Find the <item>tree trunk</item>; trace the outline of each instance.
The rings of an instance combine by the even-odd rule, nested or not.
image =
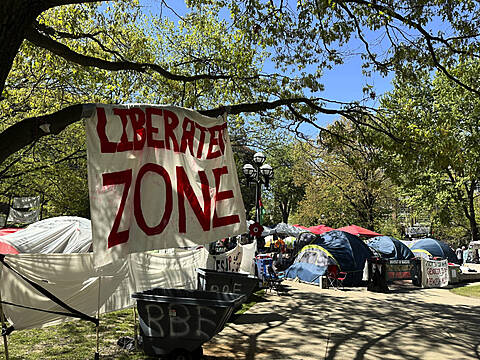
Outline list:
[[[29,0],[1,0],[0,3],[0,88],[0,96],[3,92],[7,77],[10,71],[15,57],[24,39],[25,33],[35,19],[45,8],[41,1]]]
[[[479,240],[479,236],[478,225],[476,221],[475,211],[474,204],[474,190],[475,184],[472,184],[467,194],[469,209],[469,216],[467,216],[469,220],[471,232],[471,237],[472,241],[476,241]]]

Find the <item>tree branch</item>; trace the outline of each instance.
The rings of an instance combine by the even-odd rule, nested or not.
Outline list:
[[[230,75],[199,74],[190,76],[175,74],[156,64],[144,63],[139,63],[128,61],[111,61],[81,54],[72,50],[67,46],[43,34],[37,29],[32,27],[25,33],[25,38],[33,44],[50,51],[54,54],[63,58],[68,61],[75,63],[82,66],[92,67],[112,71],[126,71],[128,70],[143,73],[149,69],[157,73],[170,80],[189,82],[194,82],[200,80],[211,80],[230,79]]]

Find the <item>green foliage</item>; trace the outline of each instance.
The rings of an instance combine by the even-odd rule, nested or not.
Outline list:
[[[245,35],[219,18],[218,10],[202,8],[187,14],[177,24],[167,17],[147,15],[137,1],[104,4],[89,4],[55,7],[43,13],[38,20],[40,24],[56,29],[51,36],[74,51],[89,56],[111,61],[132,61],[158,64],[167,70],[180,75],[207,74],[229,76],[233,78],[214,82],[205,80],[189,82],[166,80],[156,72],[150,70],[143,72],[122,71],[114,72],[75,65],[25,41],[16,57],[4,91],[5,100],[0,102],[0,126],[2,130],[27,117],[53,112],[70,104],[81,103],[127,103],[134,102],[178,105],[197,109],[210,108],[255,97],[252,85],[262,83],[262,79],[256,79],[263,56],[259,48],[245,45]],[[11,156],[0,168],[0,193],[5,199],[12,195],[31,195],[39,193],[44,195],[44,217],[63,215],[89,216],[89,207],[86,164],[85,130],[82,123],[72,125],[60,134],[42,138],[31,147]],[[255,127],[255,122],[248,124],[242,116],[230,116],[228,120],[232,138],[246,137],[244,129]],[[231,81],[245,77],[251,80]]]
[[[269,150],[268,155],[267,162],[271,165],[274,170],[274,178],[271,182],[271,188],[269,202],[270,219],[269,223],[274,224],[281,222],[289,223],[290,214],[295,212],[299,203],[303,198],[305,191],[304,184],[296,184],[294,172],[296,164],[302,155],[298,150],[299,146],[298,142],[291,142],[285,141],[272,145]]]
[[[395,212],[396,189],[383,172],[379,158],[379,150],[368,141],[368,130],[354,126],[351,122],[340,120],[329,126],[319,141],[319,148],[306,145],[303,149],[303,160],[297,166],[298,172],[297,181],[305,182],[306,194],[295,216],[296,222],[301,224],[312,225],[324,224],[336,228],[352,224],[356,224],[374,230],[381,227],[391,233],[398,232],[397,228],[392,226],[392,216]]]
[[[384,161],[391,178],[404,187],[411,203],[424,208],[432,215],[432,220],[439,233],[450,237],[454,236],[469,237],[464,229],[470,228],[470,236],[477,239],[478,233],[475,207],[477,206],[476,189],[479,181],[480,165],[478,161],[480,148],[480,129],[478,125],[478,117],[480,113],[480,103],[477,96],[450,81],[444,74],[438,73],[432,78],[426,72],[414,81],[398,76],[394,82],[394,90],[381,99],[385,118],[397,139],[378,136],[377,141],[384,150]],[[449,70],[465,83],[476,88],[480,85],[477,76],[480,64],[476,62],[462,62]]]

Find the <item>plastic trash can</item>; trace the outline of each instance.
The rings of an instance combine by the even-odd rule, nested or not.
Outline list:
[[[246,273],[228,272],[218,271],[209,269],[197,268],[197,289],[199,290],[219,292],[242,294],[246,295],[245,300],[252,294],[256,286],[258,286],[259,279],[256,277]]]
[[[230,293],[220,293],[196,290],[154,288],[146,291],[132,294],[132,298],[137,300],[137,308],[139,316],[140,332],[145,353],[150,356],[165,357],[169,359],[200,359],[203,353],[202,344],[210,339],[224,328],[226,322],[232,313],[234,308],[243,302],[246,295]]]

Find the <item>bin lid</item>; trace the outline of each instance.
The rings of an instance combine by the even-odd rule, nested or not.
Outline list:
[[[162,303],[169,303],[189,305],[197,305],[215,307],[227,307],[234,306],[244,301],[246,296],[245,294],[215,292],[199,290],[169,289],[160,288],[156,288],[145,291],[133,293],[132,298],[137,300]]]

